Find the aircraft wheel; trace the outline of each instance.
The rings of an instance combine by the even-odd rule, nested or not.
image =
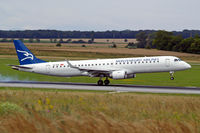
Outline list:
[[[97,84],[100,86],[104,85],[103,84],[103,80],[98,80]]]
[[[174,76],[174,71],[170,71],[170,79],[173,80],[174,80],[173,74]]]
[[[110,81],[109,80],[105,80],[104,83],[106,86],[109,85]]]

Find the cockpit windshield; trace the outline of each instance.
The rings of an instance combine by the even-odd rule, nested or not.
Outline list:
[[[182,60],[178,58],[177,58],[173,60],[175,61],[173,62],[177,62]]]

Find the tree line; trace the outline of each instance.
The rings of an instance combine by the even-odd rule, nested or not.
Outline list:
[[[136,35],[141,32],[145,32],[147,34],[151,34],[156,32],[158,31],[152,30],[140,30],[136,31],[128,30],[118,31],[114,30],[110,31],[67,31],[49,30],[36,30],[12,31],[0,30],[0,38],[45,38],[68,38],[128,38],[126,39],[132,38],[136,38]],[[175,35],[180,35],[184,38],[193,37],[197,34],[200,35],[200,30],[185,30],[181,31],[173,31],[172,33]]]
[[[152,30],[134,31],[127,30],[123,31],[107,31],[103,32],[103,31],[99,32],[89,31],[86,32],[82,31],[66,31],[44,30],[27,30],[25,31],[0,31],[0,38],[2,38],[0,42],[12,42],[14,38],[19,38],[21,41],[33,43],[33,42],[42,43],[48,42],[53,43],[95,43],[94,40],[96,38],[123,38],[125,43],[126,42],[127,42],[129,38],[135,38],[137,39],[137,43],[129,42],[127,46],[125,47],[130,48],[148,48],[146,49],[154,48],[160,50],[183,52],[191,53],[200,54],[200,31],[196,30],[185,30],[181,32],[171,32],[162,30],[156,31]],[[71,37],[72,38],[91,38],[87,42],[82,40],[72,41]],[[40,38],[49,38],[49,40],[40,40]],[[70,38],[64,41],[63,38]],[[26,40],[23,38],[29,38],[28,40],[26,39]],[[7,38],[12,38],[10,39]]]
[[[146,32],[141,32],[136,35],[137,42],[137,44],[136,44],[138,48],[155,48],[159,50],[173,51],[191,53],[200,54],[200,38],[199,34],[194,34],[196,35],[186,38],[185,39],[182,35],[174,34],[173,32],[163,31],[165,30],[161,30],[154,33],[148,34],[144,33]]]

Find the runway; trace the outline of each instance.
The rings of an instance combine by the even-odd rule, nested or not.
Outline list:
[[[16,87],[35,88],[42,88],[59,89],[78,90],[90,90],[101,91],[120,92],[136,92],[155,93],[166,93],[185,94],[200,94],[200,88],[194,87],[176,87],[158,86],[153,86],[127,85],[118,85],[100,86],[95,85],[97,84],[89,83],[76,83],[50,82],[36,82],[18,81],[8,81],[6,82],[0,82],[0,87]]]

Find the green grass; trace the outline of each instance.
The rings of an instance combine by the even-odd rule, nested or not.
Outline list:
[[[173,133],[185,132],[189,133],[200,132],[200,97],[182,96],[164,96],[148,94],[144,95],[125,93],[116,94],[102,93],[80,92],[70,92],[50,91],[42,92],[44,91],[29,89],[31,90],[0,90],[0,99],[1,111],[3,111],[2,115],[0,115],[0,131],[4,133],[18,132],[39,133],[53,132],[54,133],[64,133],[68,132],[85,133],[94,132],[96,133],[107,132],[111,133],[116,132],[136,133],[141,132],[156,133],[160,132],[164,133],[175,132]]]
[[[196,87],[200,87],[200,76],[199,78],[200,72],[200,65],[192,65],[192,69],[184,71],[176,72],[175,75],[175,80],[173,81],[172,82],[169,78],[169,73],[155,73],[141,74],[137,74],[137,77],[133,79],[115,80],[111,80],[111,84],[125,84],[144,85],[148,85],[167,86],[185,86]],[[60,77],[49,76],[32,73],[23,72],[19,71],[12,70],[11,68],[6,65],[9,64],[13,64],[17,65],[19,60],[15,59],[0,59],[0,80],[4,80],[9,79],[10,76],[10,80],[21,80],[40,81],[60,82],[71,82],[90,83],[96,83],[98,79],[99,78],[81,77],[74,77],[70,78]]]

